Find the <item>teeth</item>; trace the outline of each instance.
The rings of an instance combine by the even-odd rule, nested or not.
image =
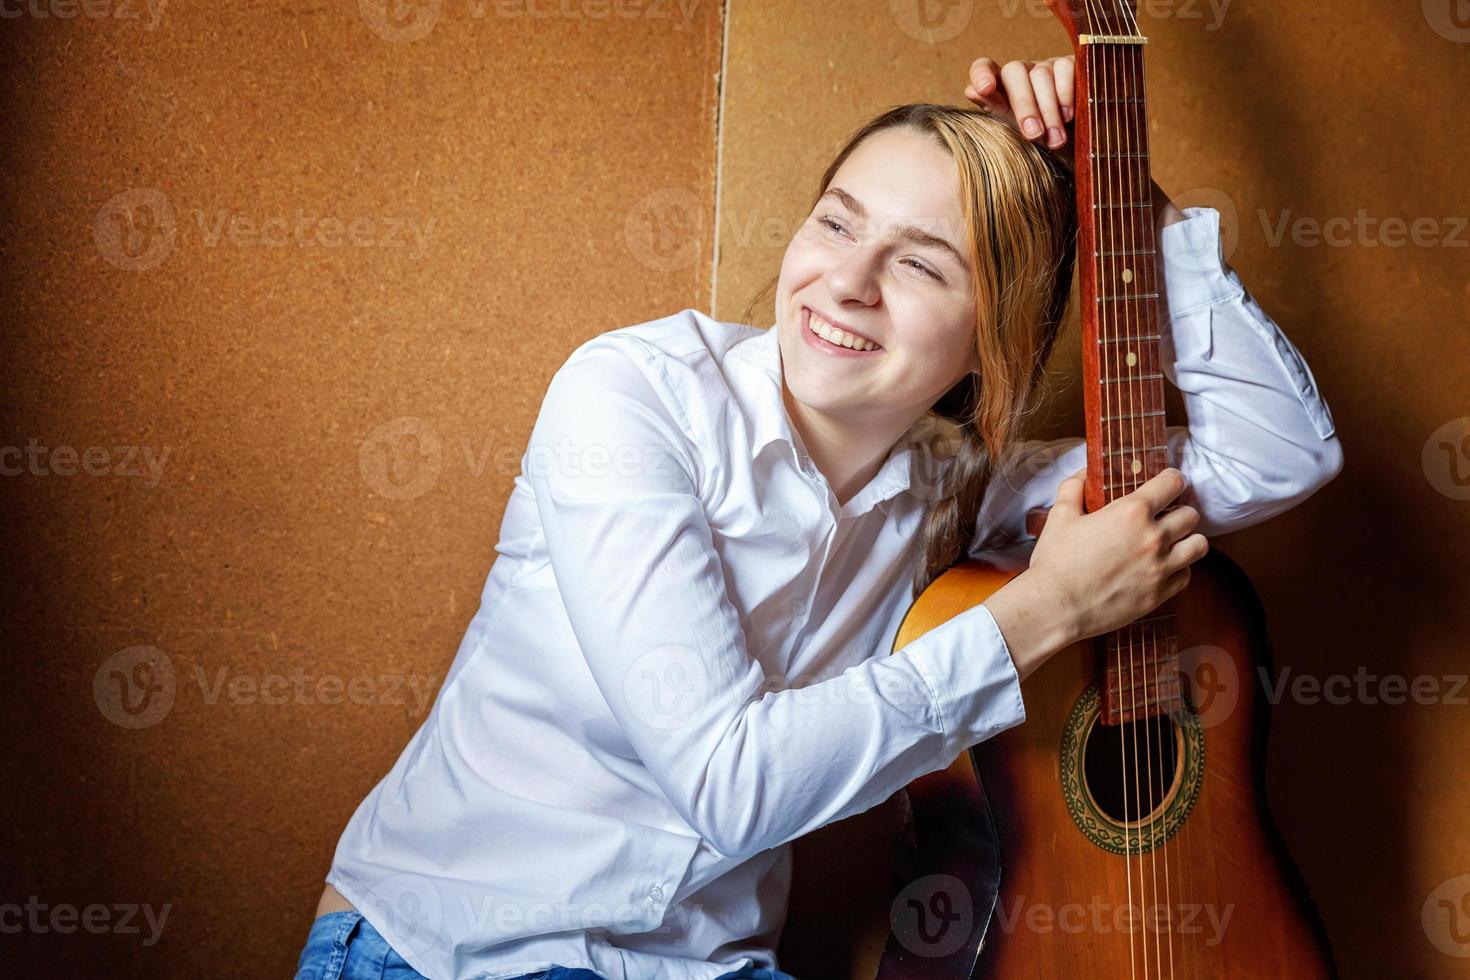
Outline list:
[[[825,340],[834,344],[852,349],[867,351],[878,349],[878,345],[870,341],[863,340],[832,326],[813,311],[809,311],[809,329],[820,336]]]

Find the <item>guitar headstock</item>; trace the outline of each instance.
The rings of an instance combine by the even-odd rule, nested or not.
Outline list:
[[[1092,37],[1134,37],[1140,35],[1137,17],[1137,0],[1046,0],[1049,7],[1066,28],[1073,41],[1074,47],[1087,42],[1082,39]]]

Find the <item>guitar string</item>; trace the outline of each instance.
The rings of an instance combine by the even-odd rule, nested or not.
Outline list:
[[[1127,701],[1123,711],[1133,737],[1140,871],[1146,849],[1149,872],[1140,907],[1141,943],[1145,952],[1146,973],[1148,960],[1150,910],[1156,907],[1159,891],[1156,823],[1157,803],[1152,731],[1148,712],[1150,687],[1155,685],[1156,665],[1150,663],[1146,627],[1133,622],[1125,626],[1130,666]],[[1123,155],[1110,158],[1116,162],[1107,171],[1107,188],[1114,199],[1103,204],[1104,217],[1119,233],[1120,244],[1136,246],[1117,250],[1136,253],[1138,240],[1132,188],[1135,181],[1134,146],[1126,93],[1122,81],[1132,48],[1104,43],[1102,57],[1106,60],[1104,112],[1111,122],[1113,152]],[[1111,369],[1108,376],[1127,385],[1128,398],[1127,439],[1119,432],[1119,444],[1112,452],[1125,493],[1134,491],[1151,475],[1122,465],[1124,448],[1146,456],[1153,441],[1148,438],[1149,426],[1137,409],[1148,410],[1142,376],[1149,372],[1135,355],[1133,365],[1124,365],[1122,347],[1139,334],[1131,300],[1123,298],[1121,316],[1112,317],[1113,322],[1123,321],[1123,337],[1114,339],[1110,356],[1115,368],[1134,368],[1131,374]],[[1118,268],[1131,269],[1139,263],[1124,256],[1113,268],[1106,294],[1124,298],[1137,290],[1127,290]],[[1142,774],[1146,796],[1138,787],[1138,726],[1143,725],[1144,752]],[[1153,967],[1162,975],[1164,966],[1157,928],[1153,938]],[[1119,4],[1114,0],[1114,17],[1104,26],[1107,34],[1124,34],[1126,29],[1114,23]],[[1140,708],[1140,678],[1144,702]],[[1143,807],[1149,802],[1146,821]]]
[[[1167,925],[1172,914],[1169,853],[1166,841],[1159,841],[1158,824],[1164,792],[1164,746],[1161,735],[1158,764],[1153,761],[1154,700],[1161,696],[1158,633],[1159,625],[1156,619],[1143,626],[1130,625],[1130,644],[1136,638],[1142,651],[1144,678],[1142,708],[1137,707],[1137,690],[1131,698],[1145,723],[1146,765],[1150,801],[1148,838],[1156,911],[1159,893],[1158,866],[1161,857],[1163,862],[1164,901],[1162,918],[1145,909],[1144,921],[1145,937],[1149,921],[1153,922],[1156,959],[1161,976],[1165,965],[1160,943],[1167,945],[1169,977],[1174,975],[1172,931],[1162,938],[1159,933],[1160,917]],[[1152,244],[1152,233],[1145,236],[1139,226],[1147,225],[1143,213],[1138,174],[1147,172],[1135,154],[1143,152],[1146,136],[1133,100],[1132,77],[1144,71],[1142,45],[1119,45],[1115,56],[1120,65],[1121,82],[1115,112],[1123,121],[1120,127],[1124,166],[1120,169],[1128,175],[1118,203],[1126,215],[1130,241],[1136,246],[1145,239]],[[1145,375],[1156,373],[1143,358],[1136,358],[1134,365],[1137,389],[1133,404],[1143,412],[1152,411],[1152,399],[1147,396],[1158,388],[1152,379],[1145,381]],[[1136,434],[1132,449],[1147,460],[1154,449],[1153,430],[1157,416],[1146,416],[1136,425],[1143,433],[1141,447]],[[1140,311],[1132,299],[1124,301],[1125,332],[1129,336],[1143,336]],[[1140,37],[1136,21],[1131,20],[1128,0],[1113,0],[1124,28],[1117,33]],[[1143,280],[1135,273],[1132,284],[1135,292],[1142,292]],[[1155,475],[1150,467],[1143,469],[1141,480]],[[1147,350],[1147,342],[1140,342],[1140,349]],[[1135,382],[1129,382],[1131,393]]]
[[[1133,766],[1129,762],[1125,724],[1118,725],[1120,757],[1120,777],[1124,806],[1123,837],[1129,908],[1133,906],[1132,874],[1133,864],[1130,834],[1133,821],[1129,812],[1127,787],[1129,770],[1133,770],[1135,800],[1142,800],[1138,790],[1136,728],[1127,732],[1133,736]],[[1094,281],[1097,295],[1106,295],[1106,283],[1111,281],[1113,264],[1118,250],[1113,239],[1113,226],[1104,209],[1095,209],[1092,222],[1097,252]],[[1096,91],[1098,98],[1107,99],[1106,53],[1101,51],[1099,59],[1092,56],[1098,45],[1087,45],[1086,56],[1090,95]],[[1104,340],[1101,359],[1105,378],[1111,376],[1116,343],[1106,342],[1115,338],[1107,337],[1110,314],[1107,303],[1097,303],[1096,319],[1100,338]],[[1092,105],[1104,107],[1102,112],[1089,114],[1093,123],[1101,122],[1103,140],[1091,139],[1092,147],[1111,145],[1109,120],[1106,107],[1110,103],[1102,101]],[[1102,429],[1101,466],[1105,503],[1108,496],[1109,471],[1108,440],[1109,427],[1105,424]],[[1095,155],[1092,167],[1093,191],[1092,198],[1098,198],[1103,182],[1098,180],[1098,172],[1108,175],[1108,158]],[[1103,420],[1120,421],[1113,410],[1111,385],[1103,383]],[[1107,22],[1100,9],[1094,9],[1094,0],[1088,0],[1089,16],[1096,25],[1091,33],[1104,33]],[[1133,929],[1128,929],[1131,974],[1136,976],[1137,968]],[[1116,658],[1108,658],[1105,653],[1104,686],[1110,689],[1112,684],[1107,667],[1116,665]],[[1144,976],[1148,978],[1149,966],[1147,943],[1141,941]],[[1132,652],[1129,648],[1129,688],[1134,684]],[[1145,892],[1140,849],[1139,868],[1140,895]],[[1116,644],[1115,653],[1121,651],[1121,644]]]
[[[1153,798],[1152,730],[1143,722],[1144,753],[1141,767],[1138,746],[1140,719],[1138,700],[1140,678],[1146,695],[1149,682],[1149,667],[1145,647],[1141,666],[1137,657],[1140,626],[1128,623],[1121,631],[1126,638],[1130,671],[1127,702],[1122,710],[1133,739],[1136,816],[1141,881],[1146,854],[1149,876],[1141,890],[1143,898],[1140,908],[1140,940],[1145,954],[1146,976],[1155,971],[1162,975],[1162,960],[1155,935],[1151,972],[1149,966],[1148,909],[1156,902],[1158,891],[1157,855],[1149,843],[1153,838],[1153,807],[1144,808]],[[1122,335],[1109,344],[1113,367],[1108,373],[1114,384],[1126,378],[1127,390],[1120,407],[1130,407],[1126,420],[1126,440],[1119,424],[1113,458],[1125,493],[1135,491],[1141,482],[1131,466],[1124,469],[1122,451],[1126,447],[1137,453],[1140,445],[1141,386],[1125,370],[1123,348],[1134,333],[1130,328],[1128,301],[1121,300],[1121,312],[1111,318],[1115,325],[1122,320]],[[1110,121],[1110,151],[1124,155],[1132,151],[1120,96],[1119,78],[1124,56],[1118,45],[1103,44],[1101,53],[1106,62],[1104,110]],[[1135,252],[1136,241],[1131,224],[1123,222],[1118,206],[1128,200],[1122,187],[1125,174],[1131,174],[1130,156],[1114,156],[1106,171],[1108,198],[1101,210],[1117,233],[1118,252]],[[1123,255],[1114,264],[1105,293],[1109,296],[1125,296],[1127,284],[1121,282],[1121,269],[1130,269],[1136,258]],[[1107,34],[1123,33],[1111,20],[1104,26]],[[1112,299],[1104,302],[1112,310]]]
[[[1178,862],[1182,879],[1179,893],[1182,903],[1185,893],[1185,885],[1192,894],[1192,869],[1182,835],[1189,830],[1187,822],[1185,826],[1180,828],[1180,837],[1171,836],[1159,845],[1165,868],[1165,910],[1164,921],[1168,927],[1166,941],[1168,946],[1170,977],[1175,973],[1174,952],[1175,935],[1174,922],[1175,907],[1173,900],[1171,851],[1177,846],[1184,850],[1184,859]],[[1136,71],[1127,77],[1125,98],[1138,100],[1126,104],[1139,106],[1139,111],[1130,117],[1137,129],[1140,144],[1133,150],[1144,155],[1138,159],[1148,162],[1149,136],[1147,125],[1146,49],[1139,45],[1136,49]],[[1158,216],[1152,212],[1152,187],[1141,188],[1142,180],[1136,181],[1130,178],[1131,189],[1149,197],[1148,221],[1144,221],[1151,249],[1157,249],[1155,230]],[[1155,685],[1160,685],[1159,621],[1155,620],[1150,626],[1147,641],[1152,646],[1152,656],[1146,656],[1146,663],[1151,661],[1155,676]],[[1170,679],[1179,685],[1182,694],[1182,683],[1177,667],[1177,634],[1171,639],[1166,632],[1163,642],[1164,653],[1170,658]],[[1181,932],[1178,937],[1180,948],[1180,961],[1190,975],[1195,975],[1191,945]],[[1123,2],[1120,7],[1134,37],[1142,37],[1131,3]],[[1150,270],[1150,292],[1159,293],[1157,255],[1149,255],[1148,263]],[[1160,442],[1164,445],[1167,459],[1167,429],[1162,416],[1151,416],[1160,432]],[[1170,727],[1169,732],[1176,744],[1176,761],[1183,758],[1177,747],[1183,742],[1182,731]],[[1157,306],[1154,305],[1154,323],[1148,326],[1149,335],[1161,334],[1163,328],[1159,321]],[[1161,743],[1160,800],[1166,790],[1162,768],[1164,756]],[[1186,720],[1181,698],[1176,698],[1176,710],[1182,721]],[[1130,208],[1130,220],[1135,216],[1142,220],[1144,208]],[[1159,338],[1155,338],[1153,342],[1156,358],[1161,354]],[[1148,177],[1147,168],[1141,162],[1139,168],[1141,177]],[[1161,392],[1162,382],[1155,381],[1152,388]],[[1139,87],[1136,97],[1132,88],[1135,78]],[[1134,158],[1129,156],[1130,168]],[[1159,371],[1163,368],[1160,357]]]
[[[1191,853],[1191,821],[1186,819],[1178,832],[1163,844],[1166,872],[1166,890],[1170,882],[1169,851],[1177,846],[1181,860],[1177,861],[1180,874],[1180,912],[1189,907],[1185,902],[1186,895],[1191,899],[1197,894]],[[1181,723],[1175,737],[1180,749],[1176,754],[1177,764],[1183,767],[1185,746],[1183,725],[1191,723],[1193,712],[1183,699],[1184,682],[1178,659],[1178,634],[1164,639],[1166,651],[1170,656],[1170,672],[1179,690],[1175,711]],[[1183,969],[1188,976],[1197,977],[1196,944],[1189,942],[1182,931],[1178,935]],[[1147,95],[1146,49],[1140,46],[1138,79],[1140,104],[1146,114],[1148,104]],[[1166,327],[1156,305],[1154,322],[1149,331],[1160,335],[1155,341],[1162,371],[1162,333]],[[1166,891],[1166,907],[1169,913],[1171,970],[1174,938],[1173,919],[1175,907]],[[1159,293],[1158,255],[1150,255],[1152,292]],[[1131,4],[1124,2],[1123,7],[1135,35],[1141,35]],[[1150,231],[1150,248],[1158,249],[1156,232],[1158,217],[1150,208],[1152,223]],[[1145,116],[1141,128],[1142,152],[1151,154]],[[1168,445],[1167,427],[1159,415],[1163,445]],[[1147,190],[1152,201],[1152,186]]]

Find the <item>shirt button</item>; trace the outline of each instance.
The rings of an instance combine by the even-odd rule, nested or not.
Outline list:
[[[656,884],[651,887],[648,892],[649,899],[655,902],[662,901],[664,894],[662,887]]]

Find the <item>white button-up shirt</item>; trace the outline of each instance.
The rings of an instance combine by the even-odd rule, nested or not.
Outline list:
[[[327,877],[412,965],[432,980],[509,977],[558,965],[591,969],[611,980],[711,980],[749,958],[770,966],[785,917],[793,839],[877,804],[975,743],[1025,721],[1022,693],[1005,641],[986,607],[979,604],[889,655],[910,602],[921,520],[944,471],[952,425],[927,416],[898,441],[873,479],[841,507],[786,417],[776,330],[720,322],[691,309],[605,333],[581,345],[552,377],[505,511],[495,560],[475,614],[428,717],[346,826]],[[1217,211],[1197,208],[1161,232],[1165,374],[1181,392],[1191,424],[1168,429],[1170,459],[1190,480],[1181,500],[1199,508],[1206,535],[1251,525],[1300,502],[1339,471],[1342,458],[1329,412],[1302,357],[1221,261]],[[1085,443],[1079,438],[1025,442],[1005,461],[987,491],[971,552],[1025,540],[1026,510],[1053,502],[1058,482],[1085,464]]]

